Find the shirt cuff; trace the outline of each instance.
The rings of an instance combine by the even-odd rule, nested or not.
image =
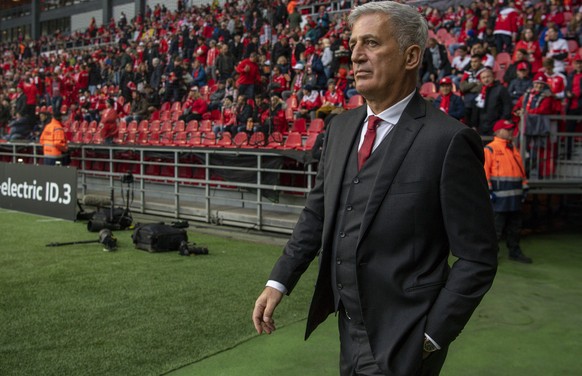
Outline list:
[[[424,333],[426,339],[428,339],[439,351],[441,348],[438,344],[438,343],[433,340],[428,334]]]
[[[272,280],[268,280],[266,284],[267,287],[271,287],[279,291],[284,294],[288,293],[286,287],[282,284],[276,281]]]

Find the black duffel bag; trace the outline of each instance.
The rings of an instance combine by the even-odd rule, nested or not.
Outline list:
[[[162,223],[154,223],[150,224],[137,224],[131,237],[136,248],[150,252],[161,252],[178,251],[182,242],[186,242],[187,244],[188,239],[186,230]]]

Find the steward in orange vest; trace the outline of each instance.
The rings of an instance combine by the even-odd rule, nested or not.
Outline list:
[[[61,115],[57,110],[53,115],[52,121],[45,126],[40,138],[40,143],[43,147],[44,159],[44,165],[55,165],[58,160],[60,163],[65,164],[64,158],[68,155],[66,153],[68,149],[67,141],[64,128],[60,121]]]
[[[489,187],[494,214],[496,234],[499,242],[505,230],[510,260],[526,263],[531,263],[532,259],[524,255],[520,248],[521,214],[522,204],[525,200],[528,184],[521,156],[518,150],[512,144],[513,131],[516,125],[509,120],[498,120],[493,127],[494,140],[485,146],[485,172]]]

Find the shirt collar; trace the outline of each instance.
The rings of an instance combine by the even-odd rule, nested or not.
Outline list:
[[[411,93],[399,102],[390,107],[383,111],[379,114],[374,114],[368,104],[367,107],[367,115],[365,121],[367,122],[370,116],[374,115],[380,118],[384,122],[392,124],[397,124],[402,114],[414,95],[415,91]]]

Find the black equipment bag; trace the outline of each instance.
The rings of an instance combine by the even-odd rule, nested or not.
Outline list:
[[[159,252],[178,251],[182,242],[187,242],[188,239],[186,230],[161,223],[153,223],[151,224],[144,224],[136,226],[132,235],[132,238],[135,248],[148,251],[149,252]]]
[[[124,230],[131,226],[133,220],[131,215],[132,214],[120,207],[115,207],[112,212],[111,208],[102,208],[94,213],[88,223],[87,228],[89,232],[98,232],[105,228],[112,230]]]

